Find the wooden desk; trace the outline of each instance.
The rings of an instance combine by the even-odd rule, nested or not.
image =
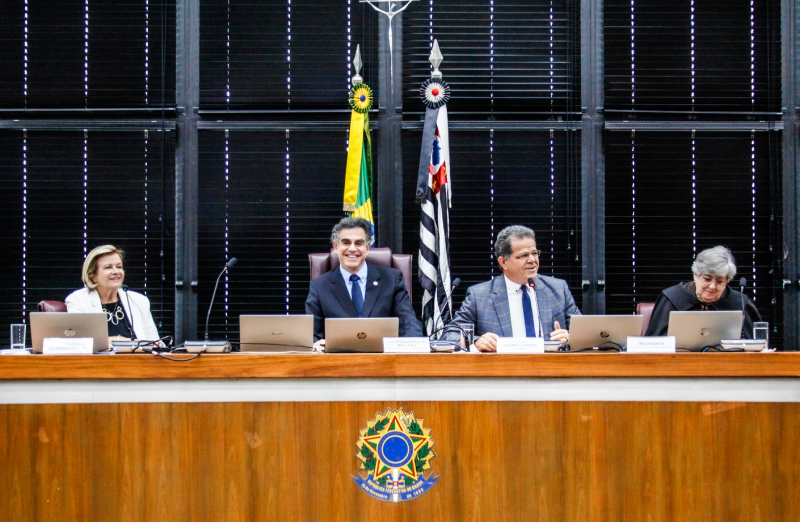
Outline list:
[[[477,355],[264,355],[242,354],[206,355],[185,363],[172,362],[147,355],[1,357],[0,367],[0,520],[199,520],[371,520],[556,520],[561,521],[800,520],[800,445],[800,353],[643,355],[617,354]],[[377,501],[359,491],[350,477],[357,472],[356,439],[377,412],[401,407],[423,420],[434,441],[433,470],[441,477],[428,494],[400,505]]]

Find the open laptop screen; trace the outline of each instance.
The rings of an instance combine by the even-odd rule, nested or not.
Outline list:
[[[30,317],[32,348],[33,353],[42,353],[44,338],[93,338],[93,352],[109,351],[109,342],[107,314],[102,312],[96,313],[34,312],[30,312]]]
[[[742,311],[671,311],[670,315],[667,335],[676,337],[676,348],[699,351],[708,346],[715,346],[720,344],[721,339],[739,339],[741,334],[743,315]]]
[[[329,353],[345,352],[368,353],[383,353],[383,337],[398,337],[399,327],[399,320],[396,316],[391,318],[351,318],[325,319],[325,351]]]

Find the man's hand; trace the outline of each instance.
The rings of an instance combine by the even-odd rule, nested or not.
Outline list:
[[[561,329],[560,325],[557,320],[554,324],[554,331],[552,331],[550,336],[551,340],[559,340],[562,345],[568,343],[569,339],[569,333],[566,329]]]
[[[316,341],[313,345],[313,351],[318,352],[324,352],[325,344],[325,339],[320,339],[322,340]]]
[[[475,346],[479,351],[486,352],[496,352],[497,348],[497,342],[499,338],[498,334],[490,333],[486,333],[475,341]]]

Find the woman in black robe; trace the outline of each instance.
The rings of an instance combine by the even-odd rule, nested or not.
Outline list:
[[[690,282],[676,285],[663,290],[656,303],[646,332],[647,336],[667,336],[670,311],[691,311],[706,310],[719,311],[744,310],[741,338],[753,339],[753,322],[761,321],[761,317],[753,302],[745,295],[729,287],[728,284],[736,274],[735,260],[730,250],[723,246],[717,246],[700,252],[692,265],[694,280]]]

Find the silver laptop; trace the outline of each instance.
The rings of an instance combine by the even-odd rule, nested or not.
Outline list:
[[[667,335],[676,337],[676,348],[688,349],[694,351],[701,351],[705,347],[719,345],[722,339],[739,339],[741,334],[743,315],[742,311],[671,311],[670,315]]]
[[[598,347],[621,348],[627,345],[627,336],[640,336],[644,317],[640,315],[577,315],[570,318],[569,338],[570,350],[577,350]]]
[[[383,337],[398,337],[399,327],[399,318],[394,317],[390,318],[351,318],[325,319],[325,352],[330,353],[348,352],[367,353],[383,353]]]
[[[96,313],[34,312],[30,312],[30,321],[32,344],[32,352],[42,354],[44,338],[93,338],[93,352],[100,352],[109,351],[109,340],[107,314],[102,312]]]
[[[314,335],[314,315],[240,315],[240,352],[268,352],[311,351],[313,347]]]

